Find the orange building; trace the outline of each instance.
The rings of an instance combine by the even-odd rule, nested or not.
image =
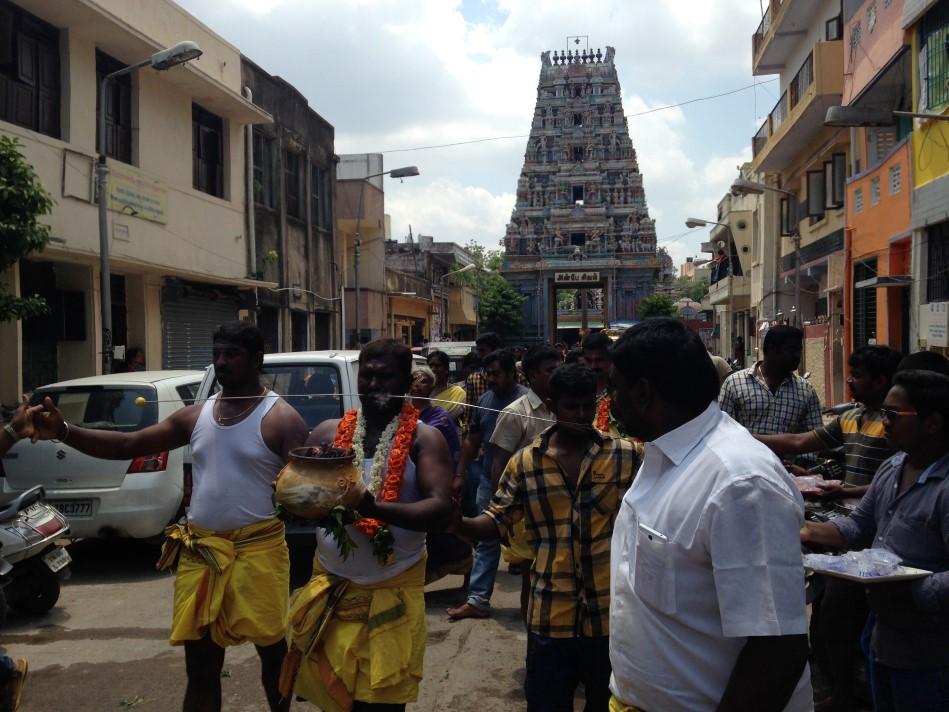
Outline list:
[[[912,126],[908,120],[891,126],[852,128],[850,177],[847,181],[845,248],[845,353],[867,344],[885,344],[902,351],[910,350],[911,294],[912,199],[913,179],[910,134]],[[859,4],[844,4],[844,86],[842,104],[855,107],[886,107],[908,109],[912,64],[908,38],[902,27],[904,0],[882,3],[866,0]]]

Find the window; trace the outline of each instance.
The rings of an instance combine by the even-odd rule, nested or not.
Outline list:
[[[862,188],[857,188],[854,192],[854,210],[856,214],[862,213],[864,208],[864,196]]]
[[[947,56],[947,42],[949,42],[949,3],[940,2],[922,18],[920,34],[920,46],[918,62],[920,77],[920,100],[921,108],[931,109],[943,106],[949,102],[949,56]]]
[[[223,119],[192,103],[193,161],[193,188],[214,196],[223,198]]]
[[[896,141],[896,133],[893,127],[877,127],[867,129],[867,167],[871,168],[877,165],[885,159],[891,153]]]
[[[13,5],[0,0],[0,119],[57,138],[60,134],[60,79],[59,34],[57,29]]]
[[[926,301],[929,302],[949,300],[949,221],[926,228],[927,240],[927,268]]]
[[[303,220],[302,181],[302,166],[304,155],[288,150],[285,155],[285,183],[287,216]]]
[[[572,188],[572,198],[574,203],[581,202],[581,204],[584,200],[584,189],[582,185],[573,185]]]
[[[314,164],[311,168],[311,219],[314,225],[328,229],[332,226],[332,206],[330,200],[330,172]]]
[[[579,146],[575,146],[573,149],[573,161],[583,161],[584,155],[584,151],[583,147]]]
[[[840,15],[829,20],[825,23],[825,41],[831,41],[840,40],[842,37],[842,19]]]
[[[846,163],[846,155],[842,153],[836,153],[832,155],[833,173],[833,184],[832,188],[833,204],[836,207],[842,207],[845,203],[847,170]]]
[[[253,177],[254,181],[253,188],[255,202],[269,208],[275,208],[275,196],[273,154],[274,140],[255,128],[253,134]]]
[[[796,198],[792,203],[791,197],[783,197],[780,202],[781,236],[790,236],[796,231],[797,225],[797,221],[792,211],[797,204]]]
[[[106,128],[105,147],[105,155],[131,165],[132,150],[131,143],[132,132],[131,119],[131,75],[127,74],[110,80],[105,103],[106,112],[105,119]],[[96,55],[96,105],[97,123],[96,127],[97,149],[100,144],[98,114],[100,103],[99,92],[102,80],[106,75],[125,68],[124,64],[97,50]]]
[[[853,291],[854,316],[853,321],[853,346],[856,347],[868,345],[870,339],[876,337],[877,290],[873,288],[865,289],[858,289],[855,285]],[[877,276],[877,258],[868,258],[854,262],[853,273],[854,285],[858,282]]]
[[[823,170],[807,172],[807,213],[809,217],[818,219],[823,216],[825,209],[825,195],[824,174]]]
[[[881,196],[880,176],[875,176],[871,178],[870,185],[870,193],[871,205],[875,206],[879,204]]]
[[[894,165],[889,168],[889,190],[891,195],[898,194],[901,190],[901,165]]]

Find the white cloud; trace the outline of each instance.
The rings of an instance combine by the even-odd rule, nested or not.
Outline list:
[[[263,68],[288,80],[307,97],[312,107],[336,126],[336,153],[358,153],[529,133],[542,50],[564,47],[567,35],[589,34],[592,47],[613,45],[627,114],[750,85],[751,36],[759,22],[757,4],[741,0],[602,0],[579,7],[576,0],[346,0],[178,0]],[[745,128],[755,114],[750,93],[629,118],[630,133],[638,152],[647,198],[660,238],[681,233],[687,216],[710,217],[734,174],[734,166],[746,158],[753,129]],[[526,139],[516,138],[440,149],[386,154],[386,167],[417,164],[422,175],[398,186],[387,182],[386,209],[392,216],[394,234],[401,239],[410,223],[415,231],[462,243],[473,237],[490,247],[496,246],[515,202],[513,192],[521,168]],[[677,262],[696,252],[701,237],[691,236],[667,244]],[[774,102],[760,90],[757,109],[760,115]]]

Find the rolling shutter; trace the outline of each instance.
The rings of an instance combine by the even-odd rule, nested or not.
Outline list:
[[[169,285],[163,289],[162,308],[163,340],[162,367],[166,369],[203,369],[211,363],[212,353],[212,335],[220,324],[238,319],[238,299],[216,294],[206,294],[196,289],[182,289],[178,286]]]

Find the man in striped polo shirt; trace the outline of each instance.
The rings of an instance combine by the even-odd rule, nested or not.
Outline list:
[[[850,376],[847,381],[852,397],[859,404],[842,414],[829,424],[805,433],[755,436],[779,455],[794,455],[843,446],[846,469],[844,485],[825,486],[824,495],[828,497],[861,497],[869,488],[878,467],[894,453],[886,440],[880,408],[890,388],[892,378],[900,364],[901,354],[886,346],[864,346],[855,350],[849,357]],[[868,612],[863,586],[838,579],[826,579],[823,597],[815,602],[812,611],[811,640],[818,664],[833,684],[832,696],[818,705],[819,710],[855,710],[856,706],[853,673],[858,643]]]

